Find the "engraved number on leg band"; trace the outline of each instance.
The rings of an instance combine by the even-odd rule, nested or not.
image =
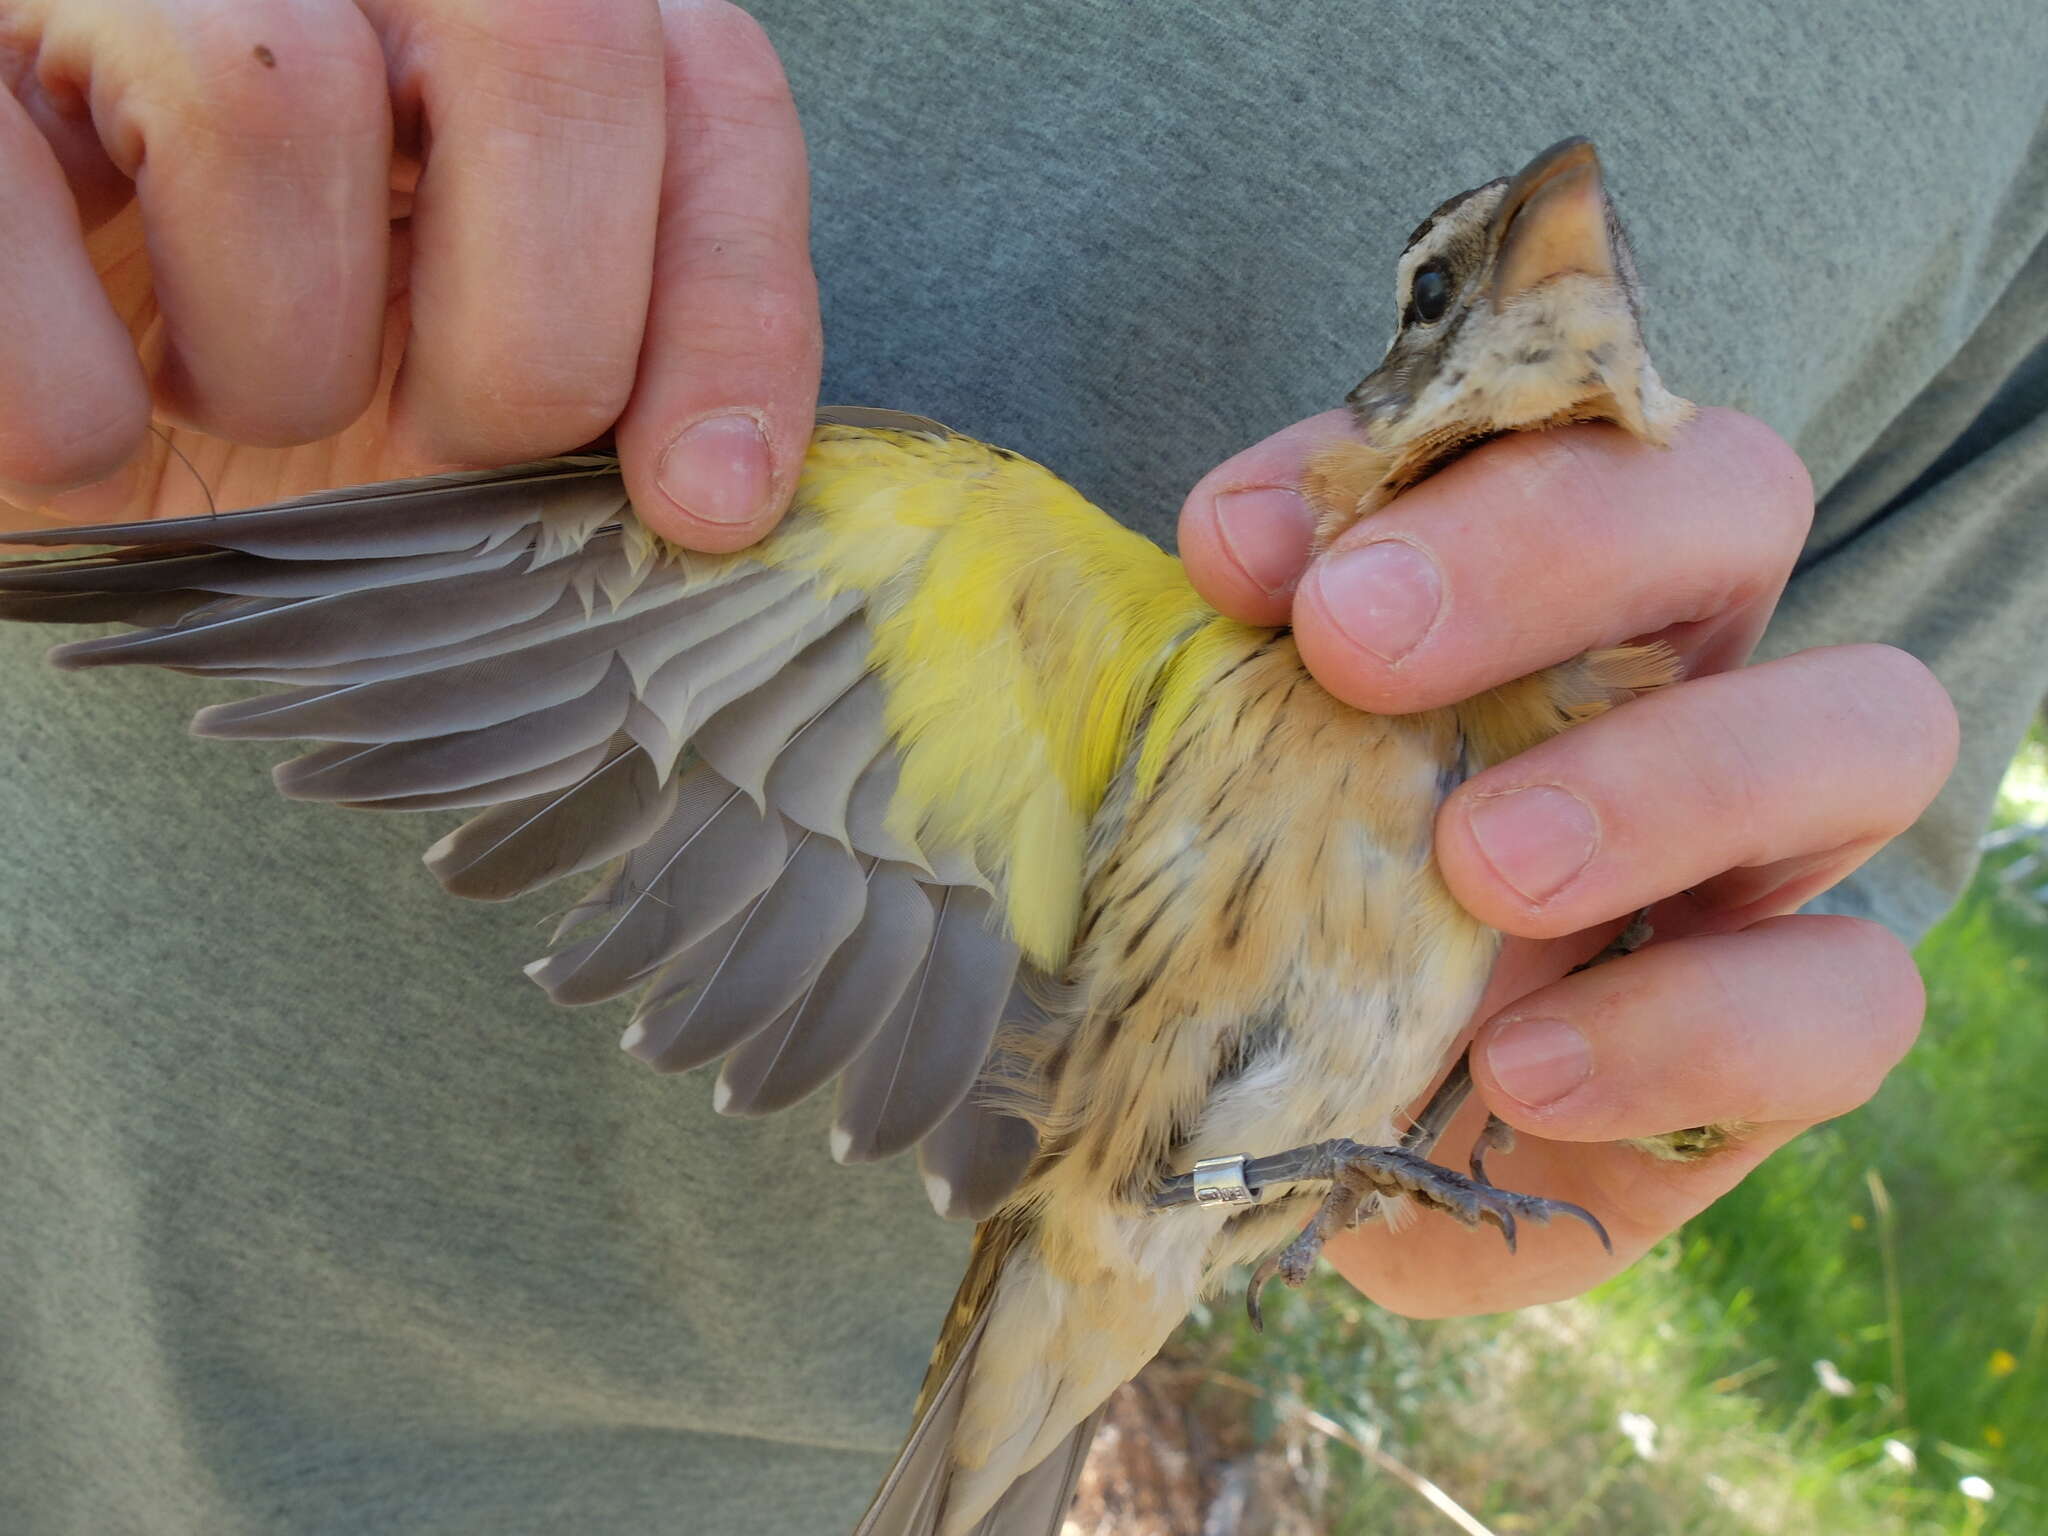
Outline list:
[[[1247,1159],[1242,1153],[1225,1157],[1205,1159],[1196,1162],[1192,1171],[1196,1203],[1206,1205],[1233,1205],[1255,1203],[1256,1197],[1246,1183],[1244,1172]]]

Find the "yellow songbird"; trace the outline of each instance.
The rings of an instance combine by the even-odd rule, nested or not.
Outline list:
[[[0,617],[139,625],[58,649],[63,667],[149,663],[279,686],[199,713],[199,735],[328,742],[275,770],[286,795],[372,809],[475,810],[426,855],[449,891],[500,900],[605,866],[528,974],[565,1005],[639,994],[624,1046],[660,1071],[723,1061],[714,1102],[729,1114],[765,1114],[839,1079],[832,1152],[850,1162],[916,1148],[936,1206],[984,1219],[904,1452],[860,1529],[871,1535],[1054,1532],[1099,1404],[1142,1366],[1221,1271],[1295,1241],[1286,1273],[1297,1278],[1326,1234],[1384,1197],[1503,1224],[1567,1209],[1435,1167],[1396,1142],[1405,1107],[1431,1086],[1479,996],[1499,940],[1452,901],[1432,862],[1432,816],[1460,780],[1675,674],[1661,648],[1600,651],[1448,709],[1384,718],[1337,703],[1306,672],[1290,635],[1217,616],[1171,559],[1034,463],[914,417],[850,409],[822,415],[788,519],[756,549],[708,558],[661,544],[634,518],[614,460],[596,456],[345,491],[227,516],[12,536],[24,544],[101,543],[111,551],[0,565]],[[1663,388],[1643,349],[1633,268],[1589,144],[1576,139],[1439,208],[1413,235],[1397,272],[1401,324],[1384,363],[1352,395],[1357,437],[1315,462],[1307,485],[1324,541],[1470,446],[1502,432],[1598,418],[1660,443],[1691,409]]]

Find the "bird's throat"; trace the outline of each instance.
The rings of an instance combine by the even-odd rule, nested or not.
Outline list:
[[[1346,438],[1323,449],[1309,461],[1301,486],[1316,519],[1312,553],[1321,554],[1344,530],[1387,505],[1397,494],[1424,480],[1472,450],[1504,434],[1497,430],[1457,428],[1430,434],[1392,453],[1356,439]]]

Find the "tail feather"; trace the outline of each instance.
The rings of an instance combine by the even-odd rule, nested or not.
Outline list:
[[[944,1531],[952,1474],[951,1438],[960,1418],[967,1383],[988,1317],[984,1311],[935,1388],[927,1386],[925,1405],[904,1446],[853,1536],[938,1536]],[[1019,1477],[984,1516],[957,1536],[1058,1536],[1103,1411],[1100,1407],[1071,1431],[1064,1441],[1039,1464]]]
[[[951,1442],[963,1407],[967,1379],[988,1318],[985,1310],[935,1386],[929,1382],[921,1396],[920,1412],[903,1447],[853,1536],[935,1536],[942,1511],[943,1497],[952,1472]]]
[[[980,1224],[967,1269],[941,1333],[919,1397],[915,1424],[854,1536],[1057,1536],[1101,1414],[1099,1408],[1085,1417],[1035,1465],[1022,1470],[983,1515],[971,1525],[958,1524],[969,1512],[958,1507],[956,1448],[969,1392],[991,1323],[1002,1275],[1034,1241],[1030,1218],[1010,1210]],[[978,1504],[987,1494],[965,1494]]]
[[[1105,1410],[1099,1407],[1071,1431],[1065,1441],[1035,1467],[1018,1478],[983,1519],[973,1526],[967,1536],[1059,1536],[1092,1442]]]

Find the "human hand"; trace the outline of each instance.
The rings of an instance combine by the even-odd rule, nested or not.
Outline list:
[[[451,467],[500,465],[572,450],[613,427],[634,504],[657,531],[702,551],[743,547],[771,528],[792,492],[814,415],[821,353],[802,136],[775,52],[749,16],[720,0],[276,0],[22,0],[0,19],[0,194],[10,213],[0,236],[0,500],[35,513],[0,525],[178,515]]]
[[[1440,1143],[1438,1156],[1459,1166],[1489,1108],[1519,1132],[1516,1151],[1488,1158],[1488,1174],[1505,1187],[1577,1202],[1600,1216],[1615,1240],[1611,1258],[1577,1222],[1524,1230],[1517,1258],[1475,1264],[1472,1243],[1500,1241],[1428,1212],[1400,1234],[1369,1223],[1325,1251],[1375,1301],[1416,1317],[1494,1311],[1575,1294],[1624,1267],[1803,1129],[1863,1103],[1915,1038],[1925,1001],[1909,952],[1876,923],[1789,913],[1848,874],[1918,816],[1950,772],[1958,728],[1946,693],[1919,661],[1886,645],[1845,645],[1744,668],[1798,556],[1812,515],[1811,486],[1795,454],[1756,420],[1704,410],[1665,452],[1602,425],[1510,437],[1481,448],[1346,532],[1312,568],[1306,560],[1311,519],[1293,489],[1312,453],[1348,430],[1341,411],[1298,424],[1230,459],[1197,485],[1181,513],[1181,548],[1195,585],[1222,611],[1253,623],[1292,622],[1306,664],[1334,695],[1391,714],[1446,705],[1588,650],[1637,638],[1663,639],[1685,659],[1686,679],[1478,775],[1448,797],[1435,822],[1438,864],[1461,905],[1511,936],[1477,1017],[1471,1064],[1478,1093]],[[1659,1161],[1620,1140],[1730,1120],[1749,1127],[1736,1143],[1696,1163]],[[1638,953],[1569,977],[1633,911],[1650,905],[1656,940]]]

